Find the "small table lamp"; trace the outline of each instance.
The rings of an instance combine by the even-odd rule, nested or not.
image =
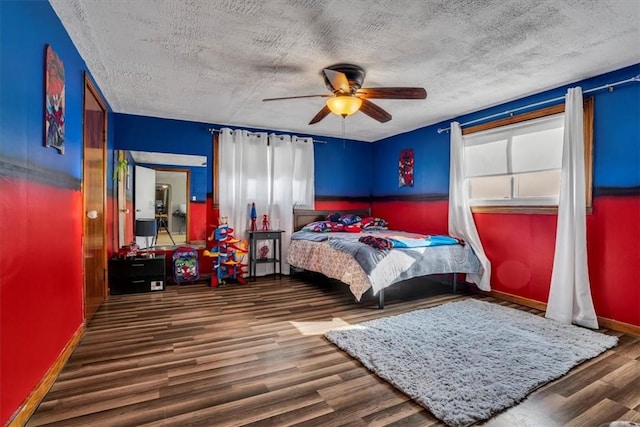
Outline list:
[[[135,228],[135,235],[139,237],[145,237],[146,243],[146,256],[149,256],[149,248],[150,246],[149,241],[149,237],[155,237],[157,232],[157,224],[156,219],[136,219]]]

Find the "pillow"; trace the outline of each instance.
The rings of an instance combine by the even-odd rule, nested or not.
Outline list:
[[[332,232],[343,231],[344,225],[340,223],[336,222],[328,221],[318,221],[307,224],[300,231],[315,232]]]
[[[333,222],[339,222],[339,221],[341,214],[338,212],[333,212],[327,216],[327,220]]]
[[[353,214],[347,214],[340,216],[340,217],[338,221],[339,222],[345,225],[352,225],[361,223],[362,219],[358,216]]]
[[[365,229],[372,227],[387,227],[388,223],[385,219],[376,217],[368,217],[363,219],[362,220],[362,228]]]
[[[362,229],[359,223],[355,224],[345,225],[343,227],[343,231],[348,232],[359,233],[363,230]]]

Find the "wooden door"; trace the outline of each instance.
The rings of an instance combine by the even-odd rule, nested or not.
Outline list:
[[[88,323],[106,297],[107,293],[106,278],[106,206],[105,169],[106,147],[106,129],[107,111],[101,97],[85,74],[84,97],[83,132],[83,187],[84,209],[84,231],[83,242],[84,264],[84,293],[85,321]]]

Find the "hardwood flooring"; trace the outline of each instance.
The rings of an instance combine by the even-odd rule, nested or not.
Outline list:
[[[94,426],[279,426],[292,425],[315,426],[427,426],[443,425],[427,411],[327,341],[321,334],[326,321],[355,323],[471,297],[496,302],[494,298],[467,294],[451,295],[439,282],[423,286],[419,292],[410,292],[407,286],[388,291],[386,309],[378,310],[374,299],[356,305],[345,286],[324,278],[264,278],[247,285],[226,285],[214,290],[203,284],[169,286],[165,292],[112,296],[104,303],[88,326],[86,334],[49,392],[27,425]],[[640,422],[640,339],[615,333],[621,338],[618,346],[575,368],[567,375],[535,391],[527,399],[486,422],[486,426],[592,426],[618,419]],[[500,301],[504,305],[540,314],[535,310]]]

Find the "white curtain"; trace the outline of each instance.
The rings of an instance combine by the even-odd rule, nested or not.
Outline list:
[[[587,261],[584,151],[583,112],[583,100],[581,87],[577,87],[568,90],[565,107],[565,120],[561,177],[555,250],[549,298],[545,317],[567,324],[574,323],[597,330],[598,324],[591,296]]]
[[[313,142],[312,138],[300,138],[295,136],[271,134],[269,138],[269,145],[271,149],[270,163],[272,182],[270,197],[270,218],[272,218],[272,227],[284,230],[282,241],[283,274],[289,274],[290,266],[286,261],[289,249],[289,237],[293,231],[293,207],[301,207],[314,208],[315,193],[314,188],[314,163]]]
[[[260,230],[263,213],[268,215],[272,229],[285,230],[281,239],[282,249],[282,274],[289,274],[289,266],[286,262],[290,236],[293,230],[293,208],[303,206],[313,209],[315,196],[314,189],[314,152],[312,139],[285,135],[269,135],[225,128],[220,131],[220,167],[219,178],[220,200],[220,216],[227,216],[229,226],[234,228],[235,238],[246,239],[246,231],[250,226],[250,204],[255,203],[258,216],[256,222]],[[270,264],[258,264],[255,273],[261,275],[272,273],[274,267]],[[269,251],[275,250],[269,241]]]
[[[227,221],[230,227],[234,229],[234,237],[244,240],[246,239],[246,231],[250,225],[250,205],[255,202],[257,213],[267,213],[269,208],[268,197],[268,185],[269,171],[267,161],[268,154],[267,133],[251,133],[241,130],[234,131],[225,128],[220,130],[220,136],[219,163],[220,167],[219,178],[219,208],[221,217],[227,217]],[[256,221],[260,225],[260,216]]]
[[[468,192],[468,183],[465,177],[465,152],[461,129],[458,122],[451,123],[450,160],[449,207],[448,231],[450,235],[465,240],[469,244],[480,261],[482,267],[480,274],[467,274],[467,281],[476,283],[479,288],[486,291],[490,291],[491,264],[484,251],[467,198]]]

